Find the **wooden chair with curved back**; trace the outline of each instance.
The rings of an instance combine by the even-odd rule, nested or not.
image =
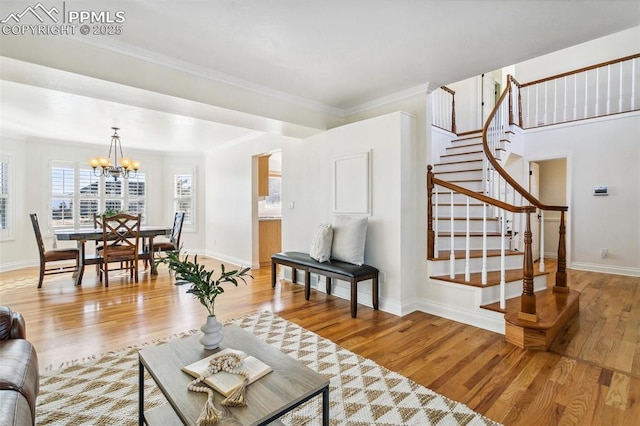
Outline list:
[[[168,241],[154,241],[154,253],[150,254],[149,259],[153,260],[155,253],[169,251],[174,251],[180,249],[180,242],[183,225],[185,216],[185,212],[176,212],[174,216],[174,220],[172,230]],[[145,268],[147,265],[147,260],[145,260]],[[146,247],[146,252],[150,249]]]
[[[138,283],[138,260],[140,244],[140,231],[141,215],[130,215],[122,213],[107,217],[101,216],[103,234],[102,247],[97,253],[102,259],[100,266],[100,282],[102,282],[104,276],[105,287],[108,287],[109,273],[110,270],[129,270],[130,279],[134,279]],[[115,262],[121,263],[119,267],[115,267],[109,268],[109,264]]]
[[[79,268],[79,248],[61,248],[46,250],[44,244],[36,213],[32,213],[30,216],[36,238],[39,251],[40,261],[40,266],[38,288],[42,287],[44,276],[49,275],[62,273],[77,272]],[[73,259],[76,265],[60,265],[58,262],[58,266],[46,267],[47,263],[54,262],[68,261]]]

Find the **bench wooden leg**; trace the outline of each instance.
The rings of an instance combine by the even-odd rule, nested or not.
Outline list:
[[[271,269],[271,274],[272,284],[272,288],[275,288],[276,284],[276,272],[277,266],[276,262],[273,262],[272,260]]]
[[[329,296],[331,293],[331,287],[332,281],[331,277],[326,277],[326,292]]]
[[[356,318],[357,314],[357,282],[354,278],[352,281],[351,279],[351,316],[352,318]]]
[[[305,299],[308,300],[310,299],[310,272],[307,268],[305,271],[305,284],[304,282],[305,288]]]
[[[378,276],[376,275],[372,280],[372,292],[373,306],[374,310],[378,310],[379,303],[378,298]]]
[[[292,268],[292,283],[297,283],[297,269],[293,267]]]

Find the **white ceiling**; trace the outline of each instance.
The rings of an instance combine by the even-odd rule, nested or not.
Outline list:
[[[123,139],[141,148],[172,150],[196,151],[255,136],[264,131],[278,131],[301,137],[314,131],[298,122],[288,129],[284,111],[277,120],[259,117],[255,112],[258,106],[268,111],[264,95],[325,114],[341,117],[385,99],[426,89],[427,85],[450,83],[639,25],[640,2],[636,1],[364,0],[320,0],[111,1],[111,2],[65,1],[66,9],[124,11],[126,15],[121,36],[74,36],[62,41],[85,43],[106,53],[115,53],[194,75],[206,80],[255,94],[237,101],[233,108],[188,97],[184,99],[145,87],[145,76],[135,76],[136,68],[105,70],[101,78],[78,76],[65,67],[65,58],[49,52],[48,43],[60,43],[60,36],[0,36],[0,54],[4,55],[0,77],[0,125],[5,133],[96,143],[107,141],[111,126],[121,126]],[[0,20],[36,4],[32,1],[1,1]],[[38,43],[35,49],[22,49],[22,43]],[[121,83],[128,77],[137,88]],[[44,6],[62,3],[42,0]],[[163,79],[161,72],[148,78]]]

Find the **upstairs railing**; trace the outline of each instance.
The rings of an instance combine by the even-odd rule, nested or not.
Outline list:
[[[432,109],[433,113],[432,118],[433,126],[446,130],[453,133],[457,132],[456,127],[455,104],[455,92],[447,87],[443,86],[434,91],[432,95]]]
[[[640,54],[636,54],[519,85],[512,77],[511,81],[515,84],[518,95],[514,103],[516,121],[511,121],[523,128],[530,128],[592,118],[633,111],[640,109]]]

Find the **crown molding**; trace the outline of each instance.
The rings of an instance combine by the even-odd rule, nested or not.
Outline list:
[[[119,54],[197,76],[209,80],[233,86],[238,88],[286,102],[295,104],[315,111],[344,117],[344,110],[336,107],[290,94],[215,71],[167,56],[158,54],[145,49],[141,49],[106,39],[96,40],[89,38],[72,38],[69,35],[68,39]]]
[[[345,117],[371,110],[391,103],[400,101],[417,95],[424,94],[425,96],[433,90],[432,84],[427,82],[399,92],[396,92],[390,95],[375,99],[371,101],[354,106],[344,110],[344,117]]]
[[[441,85],[428,82],[414,87],[344,109],[297,96],[254,83],[170,57],[120,43],[111,39],[73,38],[69,36],[64,36],[70,40],[97,48],[106,50],[119,54],[200,77],[205,79],[232,86],[258,94],[304,107],[314,111],[333,115],[342,118],[366,111],[421,94],[427,95]]]

